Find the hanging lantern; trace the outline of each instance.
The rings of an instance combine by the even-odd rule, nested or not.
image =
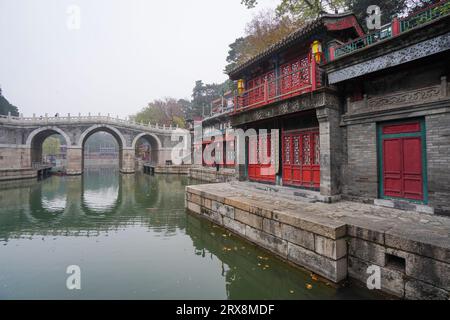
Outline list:
[[[245,89],[245,83],[244,79],[239,79],[237,82],[237,86],[239,96],[241,94],[242,94]]]
[[[322,52],[322,47],[320,41],[316,40],[312,42],[312,53],[314,57],[316,62],[319,63],[321,62]]]

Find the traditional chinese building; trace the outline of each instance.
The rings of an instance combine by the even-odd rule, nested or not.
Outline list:
[[[394,20],[377,31],[365,34],[353,14],[325,15],[305,26],[229,72],[230,79],[237,81],[237,93],[230,118],[233,128],[252,129],[279,129],[280,137],[276,140],[269,136],[246,141],[245,154],[246,163],[237,166],[240,179],[318,190],[325,201],[333,201],[342,197],[389,206],[428,212],[450,212],[450,178],[450,107],[447,81],[450,71],[449,2],[442,1],[407,17]],[[249,160],[261,148],[266,148],[272,156],[271,170],[263,170],[269,164]]]
[[[323,66],[330,58],[329,50],[338,44],[363,36],[364,32],[353,14],[324,15],[310,23],[231,71],[229,75],[232,80],[237,80],[239,93],[236,97],[235,108],[231,121],[233,128],[252,129],[279,129],[281,139],[273,139],[270,134],[265,137],[259,137],[254,140],[248,139],[246,149],[246,164],[239,164],[239,178],[318,190],[329,200],[340,194],[339,167],[337,163],[340,158],[340,109],[338,93],[327,84]],[[268,149],[268,155],[272,156],[272,163],[268,164],[257,161],[247,161],[252,157],[252,153],[257,153],[258,147]],[[269,166],[272,170],[263,170]]]

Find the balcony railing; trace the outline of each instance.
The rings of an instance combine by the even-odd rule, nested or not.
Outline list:
[[[426,23],[447,15],[450,13],[450,1],[445,0],[426,7],[424,9],[414,13],[404,18],[399,19],[395,18],[391,23],[384,26],[379,30],[370,33],[364,36],[351,41],[339,46],[334,49],[334,54],[329,55],[334,59],[349,54],[359,49],[370,46],[382,40],[390,38],[399,34],[415,28]]]
[[[233,111],[234,109],[234,95],[233,91],[227,91],[223,96],[218,99],[214,100],[211,104],[211,113],[210,117],[222,114],[226,114]]]
[[[392,24],[387,24],[380,28],[380,30],[370,33],[353,41],[347,43],[340,46],[335,49],[334,56],[336,58],[350,53],[361,48],[363,48],[379,41],[385,39],[392,37]]]
[[[316,87],[320,86],[320,70],[314,62],[304,67],[299,68],[293,71],[271,79],[265,79],[262,84],[253,87],[235,96],[235,112],[239,112],[247,109],[259,107],[305,93],[313,91]]]

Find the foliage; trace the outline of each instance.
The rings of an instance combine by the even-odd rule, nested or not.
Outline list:
[[[60,140],[58,136],[51,136],[46,139],[45,140],[42,145],[42,152],[44,156],[51,155],[58,155],[60,152],[60,148],[61,144]]]
[[[8,115],[8,111],[9,112],[14,116],[18,116],[19,115],[18,108],[10,103],[2,94],[2,91],[0,87],[0,115]]]
[[[229,50],[227,58],[228,65],[225,67],[225,71],[229,71],[239,64],[247,60],[281,39],[300,27],[303,23],[303,20],[298,19],[296,20],[287,15],[280,16],[273,10],[262,10],[247,24],[245,31],[245,37],[237,38],[233,43],[229,45]]]
[[[192,95],[192,108],[187,116],[191,119],[195,117],[198,117],[209,113],[210,109],[211,102],[223,95],[226,92],[232,88],[232,82],[228,80],[223,83],[219,84],[204,84],[202,80],[198,80],[195,84]]]
[[[151,123],[156,123],[167,126],[171,125],[176,126],[178,123],[178,126],[183,128],[185,127],[185,123],[184,119],[185,115],[185,108],[189,108],[190,103],[189,105],[188,101],[182,99],[178,100],[171,98],[166,98],[162,100],[155,100],[147,104],[148,105],[135,115],[133,117],[135,121],[139,123],[141,122],[146,124],[150,122]]]

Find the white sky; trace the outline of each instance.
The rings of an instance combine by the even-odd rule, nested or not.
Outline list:
[[[206,82],[223,82],[226,78],[223,72],[229,44],[244,33],[245,25],[259,9],[276,6],[278,0],[261,0],[257,9],[248,10],[237,0],[64,0],[0,0],[0,85],[6,98],[26,116],[57,113],[64,114],[109,113],[123,117],[138,111],[151,100],[164,97],[189,98],[195,81],[200,79]],[[67,27],[69,16],[67,10],[70,5],[77,5],[81,10],[80,30],[72,30]]]

